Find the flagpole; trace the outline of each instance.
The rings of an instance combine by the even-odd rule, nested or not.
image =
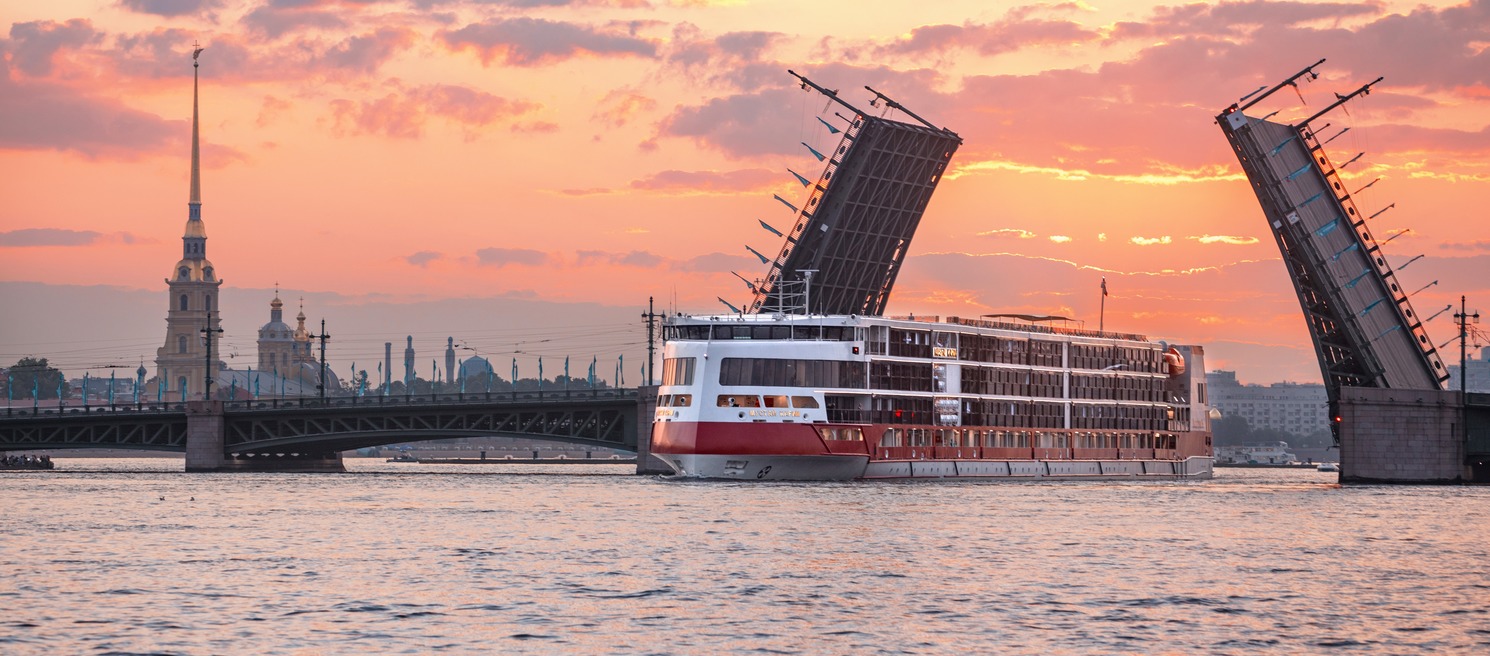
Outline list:
[[[1099,332],[1103,332],[1105,329],[1105,300],[1108,294],[1104,276],[1101,283],[1101,297],[1099,317]]]

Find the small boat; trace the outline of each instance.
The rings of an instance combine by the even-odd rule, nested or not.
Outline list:
[[[1317,466],[1317,471],[1322,472],[1338,472],[1340,471],[1338,463],[1328,462],[1322,462]]]
[[[418,458],[407,453],[403,453],[391,458],[387,458],[386,462],[419,462]]]

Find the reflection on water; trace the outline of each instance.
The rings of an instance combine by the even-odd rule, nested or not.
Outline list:
[[[60,460],[65,471],[0,473],[0,578],[0,653],[157,652],[175,653],[784,652],[1210,653],[1359,651],[1409,653],[1490,651],[1489,487],[1335,487],[1335,475],[1305,470],[1219,470],[1215,481],[1175,483],[679,483],[629,475],[630,466],[428,465],[351,460],[345,475],[184,474],[179,460]]]

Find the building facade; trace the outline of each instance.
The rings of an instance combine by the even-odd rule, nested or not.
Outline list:
[[[1468,354],[1468,359],[1463,368],[1468,370],[1467,385],[1467,392],[1490,392],[1490,347],[1483,347],[1477,360],[1472,352]],[[1450,378],[1446,385],[1446,389],[1453,391],[1461,390],[1460,367],[1458,363],[1448,366]]]
[[[1267,386],[1239,383],[1235,371],[1213,371],[1207,373],[1210,405],[1224,417],[1241,417],[1247,420],[1249,427],[1254,429],[1269,428],[1304,437],[1329,428],[1327,392],[1322,384],[1276,383]]]

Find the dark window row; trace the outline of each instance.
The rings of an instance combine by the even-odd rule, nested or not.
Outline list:
[[[763,340],[842,341],[852,341],[856,339],[855,330],[853,326],[779,325],[733,325],[708,324],[704,325],[687,325],[665,326],[664,335],[667,340],[691,340],[695,341],[744,339]]]
[[[1125,371],[1132,371],[1148,373],[1156,373],[1162,370],[1162,352],[1156,348],[1140,348],[1104,345],[1071,344],[1071,364],[1072,368],[1098,370],[1112,368],[1120,368]]]
[[[963,367],[961,374],[961,392],[971,394],[1003,395],[1010,396],[1034,396],[1052,398],[1061,398],[1063,393],[1062,384],[1062,374],[1058,372],[1006,369]]]
[[[1062,405],[1054,403],[1010,401],[978,400],[964,399],[963,404],[962,424],[968,426],[998,426],[1002,427],[1063,428],[1065,423],[1065,413]]]
[[[1088,428],[1134,430],[1162,430],[1166,428],[1168,416],[1166,408],[1159,406],[1150,406],[1140,407],[1072,404],[1072,428]]]
[[[877,390],[923,391],[928,392],[933,391],[932,365],[928,363],[877,362],[872,365],[870,388]]]
[[[1150,401],[1162,401],[1164,396],[1164,378],[1141,378],[1129,376],[1107,376],[1088,374],[1073,373],[1071,377],[1071,398],[1088,399]]]
[[[853,361],[745,358],[724,358],[720,366],[720,385],[834,388],[861,389],[865,387],[865,363]]]

